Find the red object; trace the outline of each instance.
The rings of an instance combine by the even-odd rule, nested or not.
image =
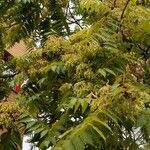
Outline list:
[[[18,94],[21,90],[21,85],[20,84],[16,84],[14,88],[14,91]]]

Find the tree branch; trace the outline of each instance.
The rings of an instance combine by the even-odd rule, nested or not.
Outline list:
[[[122,20],[124,17],[124,15],[128,5],[129,5],[130,0],[127,0],[127,1],[121,15],[120,19]]]
[[[79,26],[82,30],[83,28],[79,23],[71,12],[69,8],[69,12],[71,16],[71,17],[78,26]]]

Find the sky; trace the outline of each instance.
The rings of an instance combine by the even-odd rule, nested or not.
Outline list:
[[[23,149],[21,150],[31,150],[31,148],[32,146],[32,145],[28,143],[28,141],[29,137],[25,136],[24,135],[23,144]],[[32,149],[33,150],[40,150],[37,148],[33,148],[35,149]]]

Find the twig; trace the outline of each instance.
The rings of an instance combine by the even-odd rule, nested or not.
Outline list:
[[[122,26],[122,21],[124,17],[125,12],[129,4],[130,0],[127,0],[127,1],[124,8],[120,17],[120,21],[121,21],[120,25],[117,30],[117,34],[120,30],[122,33],[124,32],[121,30]]]
[[[130,1],[131,0],[127,0],[126,4],[122,12],[120,19],[122,20],[124,17],[125,12]]]
[[[78,26],[79,26],[82,30],[83,28],[79,23],[71,12],[69,8],[69,12],[71,16],[71,17]]]

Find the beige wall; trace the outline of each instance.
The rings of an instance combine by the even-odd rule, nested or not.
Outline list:
[[[27,53],[27,47],[23,41],[22,41],[18,43],[17,43],[12,47],[7,50],[12,56],[17,57],[22,56]]]

